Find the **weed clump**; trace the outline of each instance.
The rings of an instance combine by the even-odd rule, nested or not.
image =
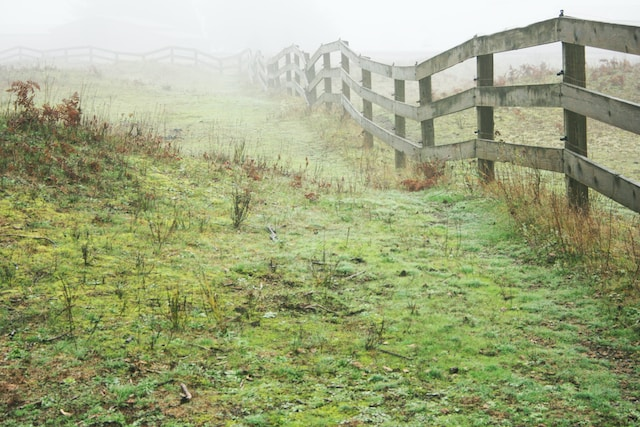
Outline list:
[[[178,159],[178,149],[151,131],[134,135],[114,132],[109,123],[95,117],[85,118],[82,113],[80,96],[76,92],[56,105],[45,104],[37,106],[35,100],[41,85],[32,80],[13,82],[7,90],[13,97],[12,106],[0,119],[0,176],[18,178],[34,184],[45,183],[47,187],[55,189],[64,194],[75,193],[88,187],[93,194],[110,190],[113,183],[111,179],[114,175],[125,180],[130,178],[128,155],[144,155],[160,159]]]
[[[414,165],[414,173],[415,177],[404,179],[400,183],[406,190],[415,192],[431,188],[437,185],[439,181],[444,175],[444,168],[445,162],[437,160],[421,162]]]
[[[234,229],[240,228],[248,216],[250,209],[252,197],[252,193],[249,188],[241,189],[234,185],[231,195],[232,204],[231,217]]]
[[[37,107],[34,100],[36,92],[40,90],[40,86],[36,81],[28,80],[26,81],[14,81],[7,91],[15,97],[13,101],[13,111],[7,115],[7,124],[10,132],[32,132],[39,133],[43,136],[57,136],[72,137],[78,130],[88,130],[88,127],[81,128],[81,121],[82,115],[80,105],[80,97],[76,91],[69,98],[63,99],[61,103],[53,106],[47,103],[43,104],[42,107]],[[100,134],[93,135],[94,138],[98,138]],[[102,126],[108,126],[105,122]]]
[[[532,248],[535,259],[548,264],[565,266],[580,270],[604,286],[606,292],[621,292],[634,301],[640,295],[640,252],[639,247],[640,237],[636,221],[616,212],[613,206],[607,207],[604,202],[595,197],[587,210],[577,209],[569,204],[566,198],[554,191],[544,180],[539,171],[534,171],[532,175],[516,173],[504,176],[493,186],[488,187],[489,191],[496,191],[498,196],[504,203],[519,232]]]

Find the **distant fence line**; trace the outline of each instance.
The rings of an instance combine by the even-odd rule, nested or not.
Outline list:
[[[113,64],[121,62],[143,61],[203,67],[222,73],[227,71],[234,72],[246,72],[251,61],[251,51],[247,49],[237,54],[224,57],[217,57],[195,49],[172,46],[144,53],[134,53],[122,52],[88,46],[45,50],[41,50],[24,47],[17,47],[0,51],[0,64],[20,64],[38,62],[69,65],[78,64]]]
[[[377,62],[357,54],[342,40],[323,45],[314,54],[309,54],[292,45],[266,61],[259,53],[253,53],[250,69],[254,81],[266,88],[284,88],[305,98],[309,106],[321,103],[341,105],[364,130],[365,146],[371,147],[374,136],[396,149],[396,166],[403,167],[407,155],[423,160],[456,160],[476,158],[481,175],[488,180],[494,179],[494,162],[506,162],[565,174],[567,181],[567,194],[571,205],[588,209],[588,188],[592,188],[636,212],[640,212],[640,184],[590,160],[587,156],[587,117],[640,135],[640,104],[608,96],[586,89],[585,46],[634,55],[640,55],[640,27],[582,20],[563,16],[522,27],[472,39],[414,66],[396,66]],[[547,148],[494,141],[494,109],[498,107],[558,107],[564,110],[564,148]],[[549,44],[562,42],[563,69],[558,75],[562,83],[508,86],[494,86],[494,54]],[[433,75],[472,58],[476,58],[476,87],[435,101],[433,97],[431,81]],[[476,108],[477,121],[476,138],[445,145],[438,145],[434,129],[434,119],[471,108]],[[372,74],[393,80],[394,93],[391,98],[372,88]],[[421,141],[410,140],[406,135],[406,120],[412,120],[420,125]],[[409,80],[418,83],[417,105],[407,101],[406,84]],[[374,122],[373,106],[395,116],[395,121]],[[356,106],[351,100],[352,92],[362,100],[362,106]],[[339,54],[339,65],[333,66],[331,53]],[[359,67],[361,74],[353,77],[352,66]]]
[[[365,147],[372,147],[374,136],[395,149],[397,167],[403,167],[407,155],[422,160],[449,160],[478,159],[479,172],[487,180],[494,179],[494,162],[505,162],[564,174],[567,179],[567,193],[570,204],[588,209],[588,187],[593,189],[636,212],[640,212],[640,184],[590,160],[587,148],[587,117],[640,135],[640,104],[587,90],[585,46],[640,56],[640,27],[582,20],[564,16],[523,27],[474,38],[413,66],[388,65],[357,54],[342,40],[323,45],[313,54],[305,53],[296,46],[290,46],[271,58],[265,58],[261,52],[246,50],[231,56],[221,58],[189,48],[169,47],[145,53],[128,53],[92,47],[41,50],[19,47],[0,51],[0,64],[21,64],[35,61],[56,64],[112,64],[125,61],[145,61],[204,67],[222,73],[226,71],[247,73],[253,83],[265,89],[284,88],[303,97],[309,105],[339,104],[364,130]],[[516,144],[494,140],[494,107],[556,107],[564,110],[564,148],[549,148]],[[559,74],[560,83],[507,86],[494,86],[494,54],[550,44],[562,43],[563,68]],[[434,75],[472,58],[476,60],[476,87],[434,101],[431,80]],[[434,119],[473,108],[477,111],[476,138],[447,144],[437,144]],[[373,76],[393,81],[393,93],[390,97],[373,88]],[[407,120],[415,121],[420,130],[420,141],[407,138]],[[417,103],[407,102],[407,82],[417,83]],[[373,106],[394,116],[394,121],[373,120]],[[361,99],[361,107],[354,105],[351,99],[352,92]],[[351,71],[351,65],[361,70],[356,78]],[[333,66],[332,55],[339,55],[338,66]]]

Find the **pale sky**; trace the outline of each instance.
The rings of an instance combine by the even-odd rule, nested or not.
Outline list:
[[[106,0],[0,0],[2,4],[0,18],[0,40],[11,35],[9,44],[24,40],[22,44],[37,43],[26,34],[39,33],[52,44],[56,38],[45,36],[61,25],[88,18],[110,19],[182,36],[183,44],[186,36],[206,41],[207,50],[233,52],[248,48],[276,51],[292,44],[298,44],[304,50],[313,52],[320,44],[342,39],[349,41],[354,51],[439,51],[448,49],[477,35],[489,34],[526,25],[558,16],[561,9],[568,15],[583,19],[640,25],[640,0],[544,0],[522,1],[513,0],[481,1],[456,0],[434,2],[423,0],[357,0]],[[126,39],[134,46],[134,41],[125,34],[95,34],[91,37],[82,35],[72,41],[78,46],[89,44],[127,51]]]

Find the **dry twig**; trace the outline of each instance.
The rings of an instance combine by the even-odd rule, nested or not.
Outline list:
[[[180,383],[180,387],[182,391],[181,396],[182,397],[181,401],[184,403],[191,400],[192,399],[192,395],[189,391],[187,387],[184,383]]]
[[[46,237],[40,236],[33,236],[18,234],[2,234],[0,237],[24,238],[29,238],[37,240],[44,240],[48,242],[53,245],[57,245],[56,244],[52,239]]]
[[[391,352],[391,351],[380,348],[378,348],[378,352],[379,351],[389,355],[401,358],[408,360],[412,360],[412,358],[407,356],[402,355],[397,353]]]

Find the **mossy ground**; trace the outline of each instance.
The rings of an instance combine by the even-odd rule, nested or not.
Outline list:
[[[391,152],[382,148],[363,154],[356,127],[336,112],[308,111],[294,100],[256,96],[234,89],[235,80],[181,76],[175,68],[146,77],[129,69],[103,71],[90,79],[85,73],[49,70],[50,80],[95,88],[92,100],[110,103],[104,110],[125,129],[152,127],[183,148],[182,158],[151,158],[137,154],[125,155],[113,170],[92,181],[56,186],[30,182],[8,173],[2,180],[0,208],[0,349],[0,406],[4,425],[408,425],[629,425],[639,422],[638,315],[633,307],[616,304],[601,281],[566,263],[539,258],[517,231],[501,200],[481,191],[470,165],[449,169],[437,187],[413,194],[400,189]],[[236,194],[250,194],[249,216],[236,228],[232,223]],[[189,389],[193,399],[181,399],[181,383]],[[4,70],[13,78],[33,71]],[[144,107],[161,104],[162,113]],[[4,144],[9,131],[2,127]]]

